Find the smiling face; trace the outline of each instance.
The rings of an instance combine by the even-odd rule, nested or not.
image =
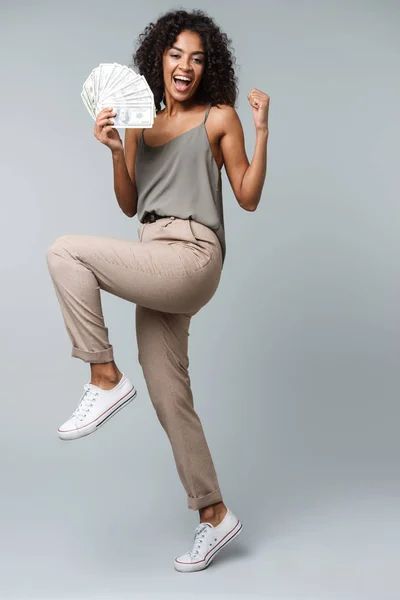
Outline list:
[[[169,97],[179,102],[187,101],[189,98],[193,97],[200,83],[204,70],[204,48],[200,36],[196,33],[189,31],[182,31],[178,36],[171,48],[167,49],[164,53],[163,58],[163,73],[166,99]]]

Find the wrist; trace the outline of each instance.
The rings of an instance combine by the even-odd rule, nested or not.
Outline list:
[[[268,128],[262,127],[264,128],[256,128],[256,135],[261,137],[268,138],[269,132]]]
[[[122,160],[125,160],[124,151],[122,147],[121,148],[115,149],[112,150],[112,157],[113,161],[118,162]]]

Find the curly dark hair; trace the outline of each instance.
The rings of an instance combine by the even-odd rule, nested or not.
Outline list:
[[[236,61],[231,48],[231,40],[205,12],[200,10],[194,10],[190,12],[183,10],[174,10],[164,14],[154,23],[148,24],[138,38],[138,45],[133,58],[133,65],[139,73],[145,77],[153,93],[156,110],[161,110],[161,104],[164,94],[163,68],[162,64],[164,52],[173,45],[178,35],[185,30],[197,33],[201,39],[204,47],[205,55],[204,71],[200,84],[196,91],[196,98],[200,104],[209,103],[213,105],[224,104],[235,106],[238,91],[237,80],[234,69]]]

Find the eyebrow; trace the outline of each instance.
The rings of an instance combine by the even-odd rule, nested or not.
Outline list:
[[[180,51],[181,53],[185,53],[184,52],[182,49],[175,46],[172,46],[171,49],[174,49]],[[200,54],[204,55],[206,54],[202,51],[195,51],[191,53],[194,54]]]

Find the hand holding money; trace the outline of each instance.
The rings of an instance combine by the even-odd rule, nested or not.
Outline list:
[[[99,141],[109,147],[113,153],[123,149],[123,144],[118,132],[114,127],[113,118],[117,112],[110,108],[105,108],[97,114],[94,130],[94,135]]]
[[[97,122],[98,117],[105,108],[113,108],[115,113],[113,121],[114,128],[152,128],[156,114],[153,94],[145,78],[137,73],[132,69],[117,63],[103,63],[93,70],[83,85],[81,96],[82,100],[93,119]]]

